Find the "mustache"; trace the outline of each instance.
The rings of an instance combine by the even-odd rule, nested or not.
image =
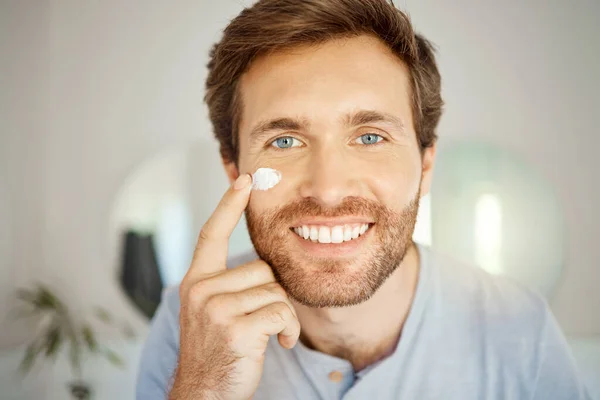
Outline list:
[[[267,218],[273,221],[292,221],[304,217],[326,217],[330,218],[348,216],[358,216],[371,218],[377,221],[392,212],[387,207],[375,201],[357,197],[345,197],[342,202],[334,207],[327,207],[312,198],[306,198],[294,201],[281,207],[276,210],[271,210]]]

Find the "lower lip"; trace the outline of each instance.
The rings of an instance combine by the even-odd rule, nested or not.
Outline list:
[[[290,232],[298,241],[301,247],[308,253],[313,256],[327,258],[341,258],[354,256],[358,253],[365,243],[366,239],[370,236],[373,226],[371,226],[366,232],[357,238],[349,241],[345,241],[341,243],[324,243],[314,242],[309,239],[305,239],[299,236],[294,232],[290,230]]]

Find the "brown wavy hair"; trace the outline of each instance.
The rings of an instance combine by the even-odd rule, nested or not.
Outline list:
[[[242,106],[238,85],[242,75],[256,58],[277,51],[297,46],[314,45],[333,39],[354,37],[367,34],[378,38],[392,50],[408,67],[411,80],[412,109],[415,128],[421,151],[433,145],[437,139],[436,128],[442,113],[441,82],[432,44],[422,36],[415,33],[408,16],[396,8],[391,0],[260,0],[251,7],[244,9],[224,30],[222,39],[211,49],[205,97],[215,136],[219,142],[221,155],[225,160],[237,163],[239,153],[238,130]]]

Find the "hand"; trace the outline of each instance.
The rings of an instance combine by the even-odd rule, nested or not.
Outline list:
[[[243,174],[226,193],[212,215],[201,230],[191,266],[180,285],[180,349],[178,366],[169,399],[173,400],[196,399],[250,399],[257,388],[262,375],[265,352],[270,335],[278,335],[279,342],[283,347],[292,348],[299,339],[300,325],[293,306],[283,288],[276,282],[271,267],[260,259],[227,271],[226,263],[229,238],[249,201],[251,177]]]

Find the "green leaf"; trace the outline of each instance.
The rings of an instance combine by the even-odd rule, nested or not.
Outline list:
[[[37,341],[33,341],[26,349],[25,354],[18,369],[24,374],[28,373],[31,369],[35,362],[35,361],[41,350],[41,347],[39,346]]]
[[[100,307],[95,307],[94,312],[97,318],[101,320],[103,322],[107,324],[111,324],[112,322],[112,318],[109,312],[106,310]]]
[[[124,362],[121,357],[116,354],[116,353],[109,349],[104,349],[103,352],[109,362],[114,365],[118,367],[122,367],[124,366]]]
[[[81,345],[80,340],[78,332],[75,327],[67,316],[65,320],[64,331],[66,335],[69,342],[69,359],[71,367],[75,376],[79,378],[81,374]]]
[[[81,332],[81,333],[86,344],[88,348],[91,352],[96,352],[98,348],[98,344],[94,334],[90,326],[86,324],[82,327]]]
[[[79,342],[75,340],[76,341],[71,341],[70,352],[69,356],[72,369],[75,376],[79,378],[81,375],[81,351]]]
[[[39,285],[39,303],[47,308],[54,309],[60,311],[64,310],[65,308],[63,304],[52,292],[52,291],[43,285]]]
[[[30,305],[36,310],[55,310],[59,311],[65,307],[51,291],[42,285],[38,285],[35,289],[19,289],[16,294],[17,298]]]
[[[60,347],[62,340],[61,330],[59,325],[55,324],[51,326],[45,336],[45,355],[55,358],[58,351]]]

